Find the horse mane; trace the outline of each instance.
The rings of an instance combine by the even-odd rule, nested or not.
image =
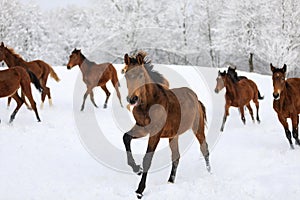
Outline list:
[[[7,50],[10,51],[11,54],[18,59],[20,59],[24,60],[21,56],[21,55],[16,53],[14,49],[10,47],[6,47]]]
[[[163,77],[164,76],[157,71],[152,69],[154,66],[151,60],[147,55],[147,53],[143,51],[139,51],[135,56],[131,56],[130,59],[132,63],[137,63],[137,56],[141,56],[143,59],[143,63],[146,70],[150,77],[154,82],[159,84],[164,85],[165,85],[167,81],[168,84],[168,81]]]

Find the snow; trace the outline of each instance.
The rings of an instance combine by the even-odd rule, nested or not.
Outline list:
[[[54,105],[50,108],[46,100],[43,110],[38,109],[42,122],[37,123],[33,112],[28,110],[23,105],[12,125],[7,123],[15,105],[14,102],[10,108],[6,108],[6,98],[0,100],[0,117],[2,121],[0,125],[0,199],[25,200],[46,199],[72,199],[76,200],[89,199],[134,199],[140,177],[132,173],[126,163],[126,157],[122,140],[122,136],[134,122],[132,116],[126,109],[119,106],[115,93],[112,95],[107,109],[102,108],[105,96],[100,88],[94,89],[96,103],[100,107],[95,109],[87,98],[85,110],[80,113],[80,107],[84,91],[84,87],[78,67],[68,71],[65,66],[56,66],[55,70],[61,79],[59,83],[50,78],[48,82],[51,89]],[[174,185],[167,182],[171,168],[170,163],[170,152],[168,148],[168,140],[162,139],[156,152],[148,179],[143,199],[213,199],[297,199],[300,194],[299,155],[300,149],[297,145],[296,150],[291,150],[282,128],[272,107],[272,88],[271,77],[262,75],[239,72],[256,82],[260,91],[266,97],[260,101],[260,112],[261,124],[252,123],[248,112],[245,113],[247,122],[243,125],[237,109],[232,107],[223,134],[219,132],[223,115],[224,103],[224,91],[219,94],[212,93],[216,83],[217,69],[209,68],[196,68],[184,66],[175,66],[155,65],[157,70],[161,71],[170,81],[171,87],[186,85],[192,88],[207,108],[208,122],[207,134],[212,170],[211,174],[206,171],[204,159],[200,154],[199,145],[194,139],[191,132],[184,134],[180,140],[181,158]],[[132,142],[132,149],[135,154],[137,163],[141,163],[142,155],[146,150],[147,139],[140,139]],[[126,83],[123,76],[119,74],[123,104],[126,105]],[[33,88],[34,98],[40,105],[40,95]],[[118,73],[123,65],[116,65]],[[109,90],[113,91],[109,82]]]

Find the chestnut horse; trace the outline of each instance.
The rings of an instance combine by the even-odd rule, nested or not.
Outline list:
[[[104,104],[104,108],[107,108],[107,103],[110,96],[110,92],[108,90],[106,86],[106,84],[110,79],[117,93],[121,106],[123,107],[120,94],[118,87],[119,87],[119,83],[116,70],[112,64],[111,63],[107,63],[97,64],[94,62],[89,61],[81,52],[81,50],[77,50],[76,47],[71,54],[69,58],[69,61],[67,65],[67,69],[70,69],[77,65],[78,65],[82,73],[84,83],[86,84],[87,88],[83,98],[83,102],[81,107],[81,111],[85,110],[84,109],[86,99],[89,94],[92,102],[95,107],[98,107],[95,102],[94,99],[93,87],[99,86],[103,89],[106,94],[106,99]]]
[[[287,118],[291,118],[293,131],[292,132],[293,136],[297,145],[300,145],[300,142],[298,136],[299,112],[300,114],[300,78],[291,78],[285,79],[287,67],[285,63],[282,68],[276,68],[270,63],[270,68],[272,72],[273,88],[273,98],[274,96],[273,105],[273,109],[277,112],[278,118],[280,122],[284,128],[286,136],[289,142],[291,148],[294,149],[291,133],[287,122]]]
[[[10,124],[14,119],[18,111],[24,102],[24,98],[22,98],[18,95],[17,91],[21,86],[21,90],[25,97],[27,97],[31,105],[31,107],[34,111],[36,115],[37,120],[40,122],[40,120],[36,106],[36,104],[32,96],[31,87],[31,81],[40,92],[43,90],[37,78],[34,74],[34,73],[19,66],[17,66],[4,70],[0,71],[0,98],[5,97],[11,97],[16,100],[17,105],[10,118]]]
[[[224,131],[224,127],[228,114],[229,116],[229,109],[231,106],[238,107],[241,114],[241,118],[244,124],[246,122],[244,114],[244,107],[245,105],[248,109],[250,114],[253,121],[254,123],[253,111],[251,107],[250,102],[251,100],[255,103],[257,112],[256,119],[259,124],[260,121],[258,112],[259,110],[259,104],[258,99],[263,99],[263,98],[258,90],[257,86],[252,80],[248,79],[242,79],[236,82],[234,82],[231,78],[226,72],[227,71],[222,72],[218,72],[217,82],[215,90],[216,93],[219,93],[224,87],[226,88],[225,99],[226,100],[225,107],[225,113],[224,113],[222,125],[220,131]]]
[[[161,138],[169,138],[169,144],[172,154],[172,167],[170,176],[168,181],[174,184],[177,167],[179,163],[180,155],[178,147],[178,136],[191,128],[200,144],[200,149],[205,159],[207,170],[210,171],[209,156],[209,152],[205,137],[206,114],[204,105],[198,99],[196,94],[190,89],[185,87],[181,88],[171,89],[162,86],[163,78],[158,72],[153,71],[153,65],[149,62],[145,62],[143,54],[138,54],[131,57],[125,54],[124,59],[125,63],[128,67],[125,75],[128,91],[127,101],[133,106],[133,115],[136,121],[134,127],[123,136],[123,140],[127,154],[127,159],[128,165],[132,167],[133,171],[139,175],[143,174],[136,193],[138,198],[142,198],[145,187],[147,175],[152,161],[153,155]],[[147,150],[143,160],[142,168],[136,164],[131,151],[131,140],[147,136],[149,133],[149,137]]]
[[[46,95],[48,96],[50,107],[52,104],[51,96],[50,92],[50,88],[46,86],[49,74],[53,78],[58,82],[60,80],[55,72],[52,67],[48,64],[41,60],[36,60],[28,62],[23,59],[19,54],[16,54],[14,50],[10,48],[5,47],[3,41],[0,46],[0,61],[5,61],[5,62],[9,68],[17,66],[21,66],[32,71],[39,80],[41,85],[43,89],[41,96],[41,107],[42,109],[43,105]],[[8,104],[8,106],[10,102],[10,98]]]

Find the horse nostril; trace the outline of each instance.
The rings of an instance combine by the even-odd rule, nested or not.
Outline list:
[[[136,103],[138,101],[138,97],[136,96],[131,97],[133,98],[127,97],[127,101],[132,105]]]
[[[217,88],[214,90],[216,94],[217,93],[219,92]]]
[[[279,93],[273,93],[273,95],[274,99],[278,99],[279,97]]]
[[[71,69],[71,67],[69,66],[67,66],[67,69]]]

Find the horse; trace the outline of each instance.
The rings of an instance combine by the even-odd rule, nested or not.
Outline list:
[[[39,91],[42,92],[42,88],[38,79],[33,72],[29,71],[22,67],[18,66],[15,67],[12,67],[8,69],[0,71],[0,98],[5,97],[11,97],[16,101],[17,105],[17,106],[13,112],[10,117],[10,121],[8,122],[12,123],[18,111],[22,105],[24,103],[25,99],[20,97],[17,92],[17,91],[21,86],[21,90],[24,96],[27,97],[30,103],[31,107],[34,111],[37,119],[39,123],[41,121],[39,117],[35,102],[32,96],[31,87],[31,81]]]
[[[274,96],[273,104],[273,108],[276,112],[279,120],[283,127],[285,131],[286,136],[289,142],[291,149],[294,149],[294,145],[293,145],[291,133],[287,122],[287,118],[290,118],[292,122],[292,133],[294,138],[297,145],[300,145],[300,142],[298,136],[299,112],[300,114],[300,78],[290,78],[286,79],[286,74],[287,66],[285,63],[282,68],[275,68],[271,62],[270,67],[272,72],[273,90],[273,98]]]
[[[60,81],[59,77],[57,75],[51,66],[45,62],[41,60],[36,60],[28,62],[26,61],[18,54],[11,48],[5,47],[3,41],[0,46],[0,61],[5,61],[5,62],[9,68],[17,66],[21,66],[27,69],[28,69],[35,74],[35,75],[39,80],[42,88],[41,99],[42,103],[41,104],[41,108],[43,108],[43,106],[46,96],[48,97],[50,107],[52,105],[52,101],[50,92],[50,88],[46,86],[49,74],[56,82]],[[10,98],[8,104],[9,107],[10,102]]]
[[[78,65],[82,73],[83,78],[83,82],[86,84],[87,88],[83,98],[83,102],[81,107],[81,111],[84,111],[85,102],[88,95],[90,95],[91,101],[96,108],[98,107],[94,100],[94,96],[93,89],[94,87],[99,86],[103,89],[106,94],[106,99],[103,107],[107,109],[107,104],[110,94],[106,86],[106,84],[110,79],[117,93],[121,107],[123,107],[121,100],[121,96],[118,87],[120,86],[119,83],[117,73],[115,67],[111,63],[107,63],[97,64],[94,62],[90,61],[82,54],[80,49],[78,50],[75,48],[69,57],[69,60],[67,65],[67,69],[72,69],[73,67]]]
[[[200,144],[200,149],[205,159],[207,170],[210,171],[209,154],[208,146],[206,142],[205,134],[206,114],[205,106],[198,99],[197,95],[190,89],[186,87],[171,89],[163,86],[164,79],[162,75],[153,70],[153,65],[149,62],[145,62],[143,55],[139,53],[135,55],[129,56],[125,53],[124,61],[128,68],[125,74],[125,78],[127,83],[128,94],[127,99],[128,103],[134,107],[132,112],[136,122],[132,129],[127,132],[123,135],[123,140],[127,154],[127,162],[134,172],[142,176],[136,192],[138,199],[142,198],[146,185],[146,178],[152,161],[153,155],[161,138],[169,138],[169,144],[172,154],[172,167],[168,183],[174,183],[177,169],[179,163],[180,157],[178,146],[178,140],[179,136],[191,128]],[[131,151],[131,140],[147,136],[149,135],[147,151],[143,159],[142,167],[136,164]]]
[[[225,112],[223,118],[223,120],[220,131],[223,132],[225,123],[228,115],[229,115],[229,109],[231,106],[238,107],[241,114],[241,118],[243,123],[245,124],[246,122],[244,114],[244,107],[245,105],[248,109],[250,114],[253,122],[254,122],[253,111],[250,104],[251,99],[255,104],[256,108],[256,119],[258,123],[260,123],[259,114],[258,115],[259,108],[259,104],[258,99],[261,100],[263,99],[257,87],[257,86],[252,80],[248,79],[242,79],[237,82],[234,82],[226,72],[227,71],[221,72],[219,70],[217,80],[216,78],[217,83],[215,89],[215,93],[219,93],[224,87],[226,88],[225,99],[226,100],[225,107]]]

